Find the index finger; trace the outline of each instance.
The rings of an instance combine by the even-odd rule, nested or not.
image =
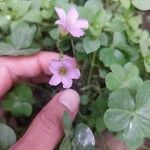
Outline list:
[[[48,68],[50,68],[49,67],[51,60],[60,58],[58,53],[50,52],[40,52],[36,54],[31,56],[16,56],[0,57],[0,98],[9,90],[14,82],[21,78],[32,78],[40,75],[41,74],[49,75],[51,74]],[[75,64],[75,59],[74,62]],[[66,55],[65,57],[67,57]]]

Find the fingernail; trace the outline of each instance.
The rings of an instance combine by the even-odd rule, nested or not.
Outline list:
[[[77,92],[71,89],[70,89],[63,91],[60,96],[59,98],[59,102],[66,107],[72,112],[74,112],[78,109],[80,101],[80,100],[79,96]]]

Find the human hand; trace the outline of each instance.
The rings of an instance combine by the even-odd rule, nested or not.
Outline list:
[[[65,90],[59,93],[55,96],[52,99],[41,111],[35,118],[27,131],[20,140],[13,145],[10,149],[11,150],[53,150],[61,139],[63,135],[62,117],[65,110],[66,111],[70,114],[70,115],[72,119],[74,119],[77,113],[79,106],[79,95],[74,90],[68,89],[70,90]],[[50,74],[48,67],[49,69],[49,64],[52,59],[57,59],[59,54],[47,52],[41,52],[31,56],[8,57],[0,57],[0,98],[2,98],[11,87],[12,85],[21,80],[28,80],[36,83],[39,82],[48,82],[48,81]],[[75,60],[74,63],[76,63]]]

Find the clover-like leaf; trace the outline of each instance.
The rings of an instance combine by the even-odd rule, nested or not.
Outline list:
[[[106,79],[106,85],[109,90],[113,91],[117,89],[122,88],[124,87],[129,89],[133,91],[133,92],[136,91],[137,87],[142,83],[142,79],[139,76],[139,71],[137,67],[131,63],[128,63],[123,67],[117,64],[110,65],[112,66],[110,67],[112,72],[107,74]]]
[[[118,132],[118,137],[126,142],[130,147],[135,149],[140,146],[143,142],[143,138],[148,137],[150,137],[150,109],[149,111],[150,103],[150,81],[148,81],[143,83],[139,86],[137,91],[136,96],[132,97],[128,89],[124,88],[119,89],[115,91],[110,95],[108,104],[109,108],[104,115],[104,121],[106,125],[107,128],[112,131]]]
[[[5,99],[2,103],[3,108],[7,111],[10,111],[13,115],[17,116],[21,115],[30,116],[32,112],[32,105],[30,104],[34,103],[34,100],[32,91],[30,87],[26,85],[20,85],[17,87],[12,91],[7,94]]]

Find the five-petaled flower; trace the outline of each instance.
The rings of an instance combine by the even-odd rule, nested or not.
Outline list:
[[[55,7],[55,10],[58,16],[59,16],[59,20],[58,20],[54,23],[57,24],[59,26],[61,33],[67,35],[69,33],[74,37],[80,37],[84,35],[84,30],[88,28],[88,21],[85,19],[78,19],[79,15],[78,11],[72,6],[68,11],[66,15],[66,13],[63,9]]]
[[[49,69],[52,74],[53,74],[49,82],[49,84],[55,86],[61,83],[62,81],[63,87],[64,88],[70,88],[72,86],[73,82],[72,80],[75,79],[79,79],[80,75],[80,73],[79,69],[77,69],[74,63],[71,59],[54,59],[53,61],[52,59]]]

